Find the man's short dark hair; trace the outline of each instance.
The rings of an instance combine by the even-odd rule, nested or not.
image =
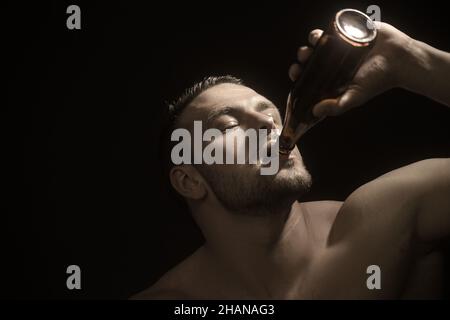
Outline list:
[[[171,135],[173,131],[177,126],[177,120],[189,104],[204,91],[217,85],[227,83],[243,85],[243,81],[241,79],[228,75],[223,76],[212,76],[206,77],[201,81],[188,88],[177,98],[170,103],[167,104],[168,113],[167,122],[163,127],[163,131],[161,137],[160,155],[162,172],[163,176],[162,181],[163,188],[168,188],[172,194],[174,191],[169,181],[168,177],[170,170],[173,166],[171,158],[171,151],[174,145],[174,144],[171,140]]]
[[[178,118],[187,106],[198,96],[203,92],[210,88],[220,84],[227,83],[243,85],[243,81],[235,77],[228,75],[223,76],[212,76],[206,77],[201,81],[188,88],[175,100],[168,104],[169,120],[172,128],[174,128]]]

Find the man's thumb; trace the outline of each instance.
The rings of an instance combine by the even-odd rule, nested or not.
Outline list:
[[[313,108],[313,113],[315,117],[320,118],[327,116],[340,114],[339,110],[338,101],[337,99],[325,99],[316,104]]]
[[[339,109],[341,109],[341,111],[345,111],[358,106],[362,105],[367,100],[365,95],[357,88],[349,88],[338,100]]]

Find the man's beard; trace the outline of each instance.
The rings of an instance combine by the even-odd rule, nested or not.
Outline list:
[[[284,172],[273,175],[261,175],[259,170],[242,168],[242,170],[222,170],[215,165],[200,165],[198,169],[222,205],[229,211],[240,214],[265,215],[277,212],[286,205],[290,206],[293,202],[304,194],[309,191],[312,181],[310,175],[304,167],[293,167],[288,169]],[[249,166],[247,165],[234,165],[237,166]]]

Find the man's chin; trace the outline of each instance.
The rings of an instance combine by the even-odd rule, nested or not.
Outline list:
[[[291,191],[293,193],[297,193],[302,194],[308,191],[312,183],[311,176],[304,166],[294,162],[293,164],[288,163],[284,166],[280,168],[279,172],[275,175],[272,181],[274,188],[278,186],[283,189],[285,188],[287,192]]]

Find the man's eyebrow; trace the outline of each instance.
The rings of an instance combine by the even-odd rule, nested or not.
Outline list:
[[[226,106],[224,107],[215,109],[208,113],[207,120],[206,122],[208,123],[212,121],[216,118],[222,115],[229,114],[231,113],[234,108],[231,106]]]
[[[206,122],[207,124],[211,122],[216,118],[226,114],[231,114],[238,107],[228,106],[223,106],[225,107],[215,109],[210,112],[208,114]],[[273,109],[278,110],[278,109],[273,103],[266,101],[261,101],[256,104],[255,110],[259,112],[268,109]]]
[[[278,110],[278,108],[272,103],[268,101],[262,101],[258,103],[256,107],[256,111],[263,111],[267,109],[274,109]]]

